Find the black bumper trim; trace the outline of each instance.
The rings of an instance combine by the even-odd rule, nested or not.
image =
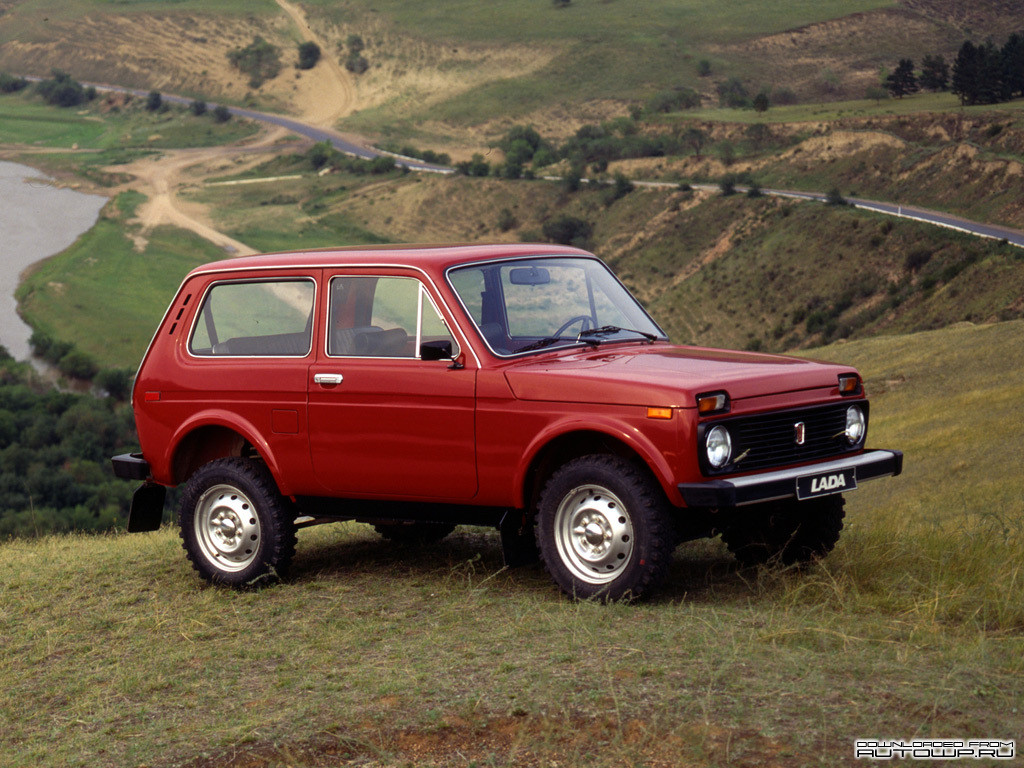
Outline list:
[[[147,461],[138,453],[133,453],[129,454],[122,454],[112,457],[111,460],[115,476],[122,479],[135,480],[147,480],[150,476],[150,467]]]
[[[771,471],[729,479],[719,479],[696,483],[684,483],[677,485],[687,507],[733,507],[786,498],[796,497],[797,488],[796,478],[810,474],[827,473],[852,468],[856,469],[856,480],[860,482],[882,477],[899,475],[902,471],[903,455],[902,451],[875,449],[866,451],[855,456],[788,469]]]

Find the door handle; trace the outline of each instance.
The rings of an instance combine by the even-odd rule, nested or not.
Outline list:
[[[322,386],[337,385],[343,383],[343,375],[339,373],[319,373],[314,375],[314,382]]]

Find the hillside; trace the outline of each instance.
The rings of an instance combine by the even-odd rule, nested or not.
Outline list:
[[[656,13],[602,0],[574,0],[561,7],[546,1],[528,9],[518,0],[449,4],[439,13],[436,3],[354,0],[341,5],[323,0],[294,3],[184,0],[119,3],[85,0],[56,4],[43,0],[4,0],[0,5],[0,69],[45,76],[56,66],[87,79],[255,104],[300,115],[318,109],[310,83],[323,77],[324,64],[307,73],[294,69],[296,44],[307,35],[287,9],[298,10],[335,67],[348,56],[348,40],[360,36],[369,70],[351,77],[351,104],[337,111],[346,129],[377,135],[410,136],[446,144],[455,133],[463,146],[479,146],[514,120],[531,122],[564,136],[585,121],[617,114],[670,88],[691,88],[717,104],[717,87],[737,77],[752,94],[764,89],[787,99],[811,101],[859,98],[897,58],[941,53],[950,61],[963,38],[1003,37],[1019,24],[1019,7],[1005,0],[985,0],[965,5],[947,0],[837,0],[768,4],[747,0],[722,6],[687,0],[659,3]],[[227,52],[248,44],[258,35],[282,48],[282,74],[254,89],[228,62]]]
[[[1017,738],[1019,745],[1024,613],[1019,597],[1024,555],[1019,457],[1024,448],[1021,414],[1024,322],[1013,322],[851,342],[812,353],[860,366],[872,398],[871,444],[905,450],[906,473],[848,494],[846,528],[835,552],[820,565],[804,570],[739,570],[718,543],[691,542],[677,550],[670,583],[654,602],[631,606],[570,603],[559,596],[539,569],[503,570],[496,535],[471,528],[425,550],[395,547],[360,525],[337,525],[301,530],[293,578],[283,585],[244,594],[206,587],[188,567],[174,531],[0,543],[0,719],[0,766],[202,768],[445,765],[737,766],[751,768],[853,765],[854,738]]]

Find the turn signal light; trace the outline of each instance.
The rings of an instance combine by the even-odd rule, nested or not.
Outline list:
[[[697,395],[697,402],[698,414],[703,415],[726,412],[729,407],[729,398],[727,393],[722,392]]]
[[[859,376],[855,374],[846,374],[838,376],[839,386],[839,394],[845,396],[859,394],[861,390],[861,381]]]
[[[673,413],[671,408],[659,407],[647,407],[647,418],[656,419],[668,420],[672,418]]]

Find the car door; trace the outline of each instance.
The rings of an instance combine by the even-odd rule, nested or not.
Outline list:
[[[341,269],[325,277],[328,294],[324,342],[309,376],[309,431],[314,471],[320,483],[334,495],[470,500],[477,491],[475,436],[475,364],[460,364],[459,343],[424,283],[415,275]]]

